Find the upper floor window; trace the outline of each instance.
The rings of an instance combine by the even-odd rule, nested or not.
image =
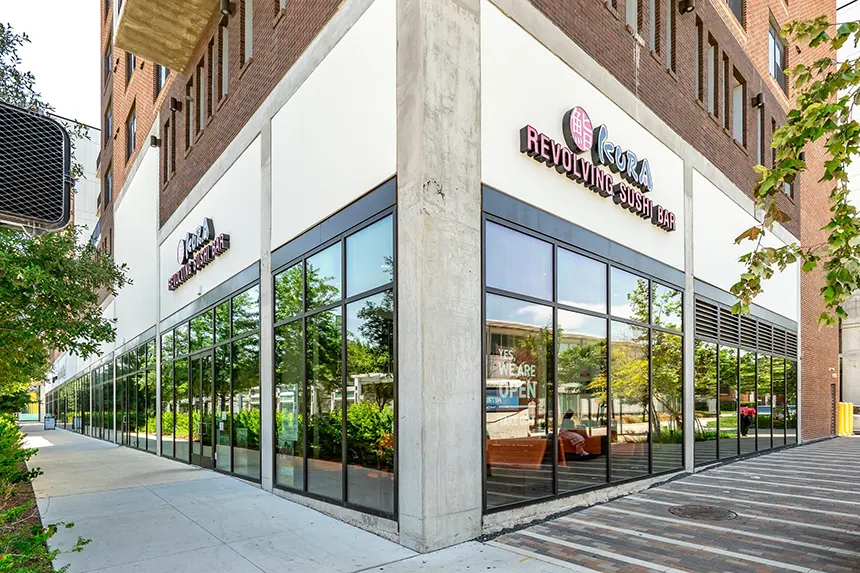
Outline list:
[[[649,47],[650,51],[655,52],[657,51],[657,16],[658,18],[657,10],[658,0],[649,0],[648,7],[649,15],[648,13],[649,33]]]
[[[126,161],[130,158],[136,146],[136,111],[133,105],[126,123]]]
[[[186,90],[185,97],[186,101],[185,110],[185,120],[186,130],[185,137],[186,149],[191,147],[194,142],[194,121],[195,117],[194,108],[194,93],[193,80],[189,80],[186,86]]]
[[[716,43],[713,38],[709,38],[706,66],[707,72],[707,110],[716,117],[718,114],[717,108],[718,94],[717,69],[718,63],[718,48]]]
[[[155,64],[155,90],[154,94],[156,99],[166,84],[168,78],[170,73],[169,69],[159,64]]]
[[[196,81],[198,109],[197,120],[197,130],[200,131],[205,128],[206,118],[206,96],[205,98],[206,83],[205,68],[203,60],[197,65]]]
[[[674,45],[674,25],[675,19],[674,0],[664,0],[665,4],[666,21],[665,40],[665,54],[666,58],[665,63],[667,69],[674,70],[675,68],[673,59]]]
[[[107,108],[104,115],[104,132],[103,141],[104,145],[107,145],[107,141],[109,141],[112,136],[113,132],[112,115],[112,104],[109,100]]]
[[[104,198],[104,203],[105,209],[111,203],[112,199],[112,185],[113,181],[112,174],[112,168],[109,164],[107,168],[106,168],[103,180],[104,190],[103,196]]]
[[[220,96],[222,99],[228,92],[229,49],[229,29],[222,25],[219,29],[219,43],[220,55],[219,57],[220,63],[218,75],[219,76]]]
[[[136,55],[130,52],[126,52],[126,86],[130,81],[136,65]]]
[[[786,63],[786,46],[777,26],[771,20],[769,36],[769,66],[771,74],[777,81],[786,94],[788,90],[787,79],[785,73]]]
[[[243,63],[247,62],[253,57],[253,0],[242,0],[242,47]]]
[[[626,0],[626,23],[634,34],[638,34],[638,22],[639,4],[638,0]]]
[[[746,132],[745,128],[746,122],[746,85],[743,78],[736,70],[732,77],[732,131],[734,139],[743,146],[746,147]]]
[[[105,48],[103,67],[104,65],[103,74],[103,80],[106,85],[111,73],[112,67],[112,39],[109,37],[107,41],[106,50]]]
[[[744,0],[726,0],[727,4],[739,22],[743,25],[744,23]]]

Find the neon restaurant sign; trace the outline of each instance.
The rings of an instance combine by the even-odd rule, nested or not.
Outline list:
[[[168,290],[174,291],[219,256],[226,252],[230,247],[230,238],[228,234],[215,235],[213,219],[205,218],[202,225],[197,227],[193,232],[187,233],[185,238],[179,240],[177,247],[177,263],[182,266],[168,279]]]
[[[612,197],[615,204],[635,214],[668,232],[676,231],[676,214],[653,202],[646,194],[653,190],[653,180],[648,159],[639,159],[634,152],[624,149],[610,141],[606,124],[594,128],[586,111],[580,107],[575,107],[564,114],[562,128],[566,145],[555,141],[529,124],[520,129],[520,151],[548,167],[552,167],[572,180],[581,183],[602,197]],[[591,150],[591,161],[578,155]],[[612,173],[619,173],[622,181],[615,184]],[[608,172],[600,166],[608,166]]]

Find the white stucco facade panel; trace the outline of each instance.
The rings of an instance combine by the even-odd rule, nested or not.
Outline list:
[[[680,158],[588,82],[486,0],[482,4],[481,18],[482,118],[482,176],[484,183],[514,197],[679,269],[684,269],[684,230],[683,163]],[[611,142],[649,161],[654,184],[649,199],[676,214],[677,229],[669,233],[615,204],[612,197],[603,197],[528,156],[520,153],[519,134],[521,128],[529,124],[559,143],[564,144],[562,125],[564,114],[575,106],[584,108],[595,127],[606,124]],[[587,151],[580,156],[591,161],[591,154]],[[622,181],[616,173],[615,182]]]
[[[119,200],[114,216],[114,257],[117,264],[127,264],[127,277],[133,281],[121,290],[115,300],[115,311],[118,319],[116,345],[120,346],[155,324],[157,317],[157,246],[159,171],[159,150],[144,146],[141,151],[143,156],[138,168]]]
[[[202,199],[160,246],[160,275],[158,279],[162,320],[260,259],[261,246],[260,217],[261,201],[261,140],[257,137]],[[178,242],[203,223],[204,218],[212,218],[216,237],[223,233],[230,235],[230,249],[218,257],[174,291],[168,290],[167,281],[180,267],[176,255]]]
[[[277,248],[391,177],[396,172],[395,25],[395,0],[377,0],[333,49],[272,120],[272,220],[271,247]]]
[[[744,270],[743,264],[739,262],[739,257],[753,249],[755,244],[746,240],[738,246],[734,241],[742,232],[756,224],[756,220],[699,172],[693,171],[694,273],[697,278],[726,291],[737,282]],[[799,270],[795,263],[763,284],[763,293],[753,302],[792,320],[798,321],[799,295]],[[779,247],[785,244],[772,234],[767,234],[761,243],[767,247]]]

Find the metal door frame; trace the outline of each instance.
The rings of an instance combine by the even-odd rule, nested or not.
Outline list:
[[[214,348],[209,348],[189,356],[188,361],[188,376],[190,393],[189,416],[189,443],[191,464],[214,470],[216,450],[214,442],[215,405],[215,371]],[[193,370],[192,363],[200,361],[201,365],[198,375],[202,377],[202,360],[208,356],[210,373],[209,382],[209,396],[212,406],[210,414],[210,422],[211,456],[203,456],[203,450],[204,445],[202,428],[203,420],[201,419],[200,443],[201,451],[199,455],[194,453],[194,435],[193,416],[195,409],[194,400],[196,396],[197,382],[201,384],[201,393],[199,397],[202,405],[202,380],[192,380],[192,374]]]

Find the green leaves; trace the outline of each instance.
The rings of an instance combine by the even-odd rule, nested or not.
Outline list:
[[[860,288],[860,224],[856,208],[849,202],[848,169],[854,155],[860,153],[860,125],[854,119],[854,107],[860,100],[860,59],[855,57],[839,63],[834,59],[835,51],[851,40],[856,47],[860,41],[860,22],[847,22],[835,28],[824,16],[809,20],[792,21],[783,27],[783,34],[812,48],[820,47],[827,54],[810,63],[800,62],[787,71],[793,82],[795,101],[784,124],[774,132],[772,140],[775,156],[773,167],[755,166],[759,178],[753,190],[757,208],[764,213],[759,226],[747,230],[736,239],[736,244],[746,239],[758,242],[754,250],[739,258],[745,267],[738,282],[731,289],[739,301],[732,309],[738,313],[747,312],[753,299],[762,292],[762,284],[777,270],[783,270],[789,265],[799,263],[803,273],[818,273],[823,282],[820,292],[826,310],[819,318],[819,325],[833,324],[844,312],[842,305],[851,294]],[[808,148],[812,151],[824,150],[822,172],[816,174],[820,182],[833,182],[829,198],[831,219],[822,229],[825,238],[816,244],[791,244],[780,247],[763,247],[760,238],[777,223],[787,222],[789,218],[778,206],[784,185],[791,182],[808,167],[800,155]]]

